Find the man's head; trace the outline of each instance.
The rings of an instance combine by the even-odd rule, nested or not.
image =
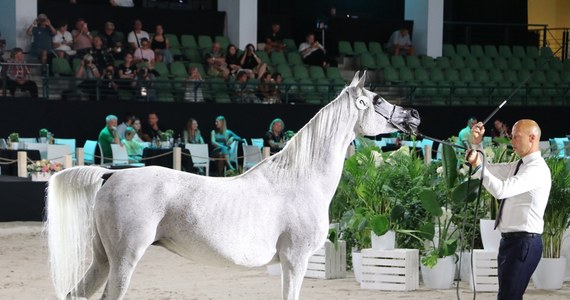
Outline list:
[[[48,19],[46,15],[42,13],[38,15],[37,20],[36,20],[38,25],[43,26],[46,24],[47,19]]]
[[[148,124],[152,126],[156,125],[159,120],[159,119],[156,113],[154,112],[152,112],[148,114]]]
[[[539,143],[541,135],[541,129],[535,121],[528,119],[523,119],[518,121],[513,125],[512,132],[512,138],[511,143],[516,154],[523,157],[534,152],[539,151]]]
[[[404,28],[402,28],[398,31],[400,31],[400,35],[402,36],[406,36],[410,34],[409,33],[408,29]]]
[[[138,31],[142,29],[142,23],[141,21],[137,19],[137,20],[134,21],[134,29]]]
[[[106,121],[107,127],[108,129],[112,129],[116,128],[117,124],[117,120],[118,120],[116,116],[114,115],[109,115],[106,117]]]
[[[467,124],[469,128],[471,128],[476,124],[477,124],[478,121],[477,118],[474,117],[470,117],[468,120]]]
[[[102,47],[103,43],[102,39],[100,38],[102,37],[97,36],[95,37],[94,37],[92,42],[95,49],[100,49]]]
[[[86,24],[84,20],[85,19],[80,18],[78,20],[77,18],[76,25],[76,29],[79,30],[83,29],[84,26],[86,26]]]
[[[307,43],[312,44],[315,40],[315,35],[312,33],[310,33],[306,35],[306,39],[305,37]]]
[[[215,53],[220,51],[221,47],[219,43],[215,42],[212,45],[212,52],[214,52]]]
[[[19,48],[13,48],[10,55],[12,59],[16,62],[20,62],[24,60],[24,54],[23,49]]]
[[[280,30],[280,24],[276,23],[272,24],[272,32],[275,33],[279,32]]]
[[[149,39],[145,37],[140,40],[141,48],[146,49],[150,47],[150,43]]]
[[[115,27],[114,23],[113,23],[109,21],[105,23],[104,28],[105,32],[108,34],[112,33],[114,31]]]

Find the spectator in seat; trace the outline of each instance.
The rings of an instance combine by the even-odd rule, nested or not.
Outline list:
[[[160,136],[161,131],[158,124],[159,120],[158,116],[156,112],[150,112],[148,115],[147,119],[147,123],[143,130],[143,132],[142,139],[147,142],[150,142],[154,140],[152,139],[158,139]]]
[[[192,118],[191,118],[186,122],[186,127],[184,131],[184,141],[185,143],[196,144],[203,144],[205,143],[200,131],[198,127],[198,123],[196,119]]]
[[[240,71],[237,76],[237,79],[234,85],[234,92],[233,103],[260,103],[260,101],[256,95],[255,96],[255,91],[249,83],[249,78],[248,74],[244,71]]]
[[[305,64],[326,67],[329,65],[328,59],[326,55],[326,51],[324,47],[315,39],[315,35],[312,33],[308,33],[305,38],[305,42],[301,43],[298,50]]]
[[[164,30],[162,25],[157,25],[155,30],[155,34],[152,39],[151,44],[151,48],[155,53],[159,52],[162,56],[162,60],[157,60],[168,64],[172,63],[174,59],[170,51],[170,43],[168,39],[164,34]]]
[[[143,136],[142,127],[141,123],[139,118],[135,116],[133,119],[133,123],[132,126],[135,131],[135,135],[133,139],[134,140],[140,143],[144,143],[144,142],[141,137]]]
[[[286,47],[280,32],[280,24],[276,23],[273,23],[271,27],[271,31],[270,35],[266,38],[265,43],[265,51],[269,53],[269,54],[273,51],[279,52],[283,51]]]
[[[109,1],[112,6],[121,7],[134,7],[134,3],[133,0],[109,0]]]
[[[121,35],[117,32],[115,30],[115,26],[113,22],[107,21],[104,26],[104,27],[103,31],[99,33],[99,37],[100,37],[103,43],[103,48],[107,49],[108,51],[112,51],[117,45],[117,43],[121,43],[122,46],[123,41]]]
[[[410,55],[414,55],[415,51],[410,38],[408,29],[402,28],[393,33],[390,38],[388,44],[388,50],[395,55],[403,54]]]
[[[137,65],[137,69],[136,76],[134,80],[131,85],[135,91],[137,101],[145,101],[150,102],[158,100],[157,92],[155,86],[155,72],[149,68],[149,64],[145,62]]]
[[[116,73],[115,68],[113,64],[108,64],[104,69],[104,71],[101,77],[100,90],[100,94],[103,100],[112,100],[117,99],[119,86],[116,80]]]
[[[52,46],[56,54],[60,57],[72,56],[77,53],[70,47],[73,45],[73,39],[71,33],[67,30],[68,26],[66,21],[59,21],[58,28],[56,33],[53,37],[52,42]]]
[[[39,14],[37,18],[34,21],[28,28],[26,32],[27,35],[32,37],[33,41],[32,40],[31,54],[37,57],[40,61],[42,65],[48,64],[48,53],[52,48],[52,38],[56,33],[56,29],[52,26],[51,22],[45,14]]]
[[[121,144],[124,146],[127,151],[128,157],[129,157],[129,161],[138,162],[141,160],[144,148],[142,144],[135,140],[136,132],[133,127],[127,127],[125,130],[125,137],[121,140]]]
[[[93,46],[89,53],[94,57],[94,62],[98,68],[100,70],[104,69],[107,65],[111,64],[114,65],[114,60],[113,56],[109,53],[107,49],[103,47],[103,43],[102,39],[98,36],[97,36],[92,39],[93,43]]]
[[[7,76],[6,80],[7,88],[11,96],[14,96],[16,88],[19,88],[24,91],[30,92],[31,97],[38,97],[38,90],[37,85],[31,78],[31,74],[28,68],[24,59],[24,51],[20,48],[14,48],[12,51],[10,56],[11,58],[9,62],[14,63],[8,66],[6,74]]]
[[[238,71],[241,69],[241,62],[237,47],[233,44],[229,44],[227,48],[226,55],[225,59],[229,69],[232,76],[236,76]]]
[[[141,40],[145,37],[148,41],[150,38],[149,34],[146,31],[142,30],[142,22],[138,19],[134,21],[134,26],[133,31],[131,31],[128,35],[127,40],[131,49],[133,50],[137,49],[141,47]]]
[[[285,126],[283,120],[279,118],[276,118],[270,123],[269,128],[264,137],[264,147],[270,147],[270,154],[272,155],[280,151],[285,145],[285,141],[284,130]]]
[[[112,162],[112,155],[111,144],[115,144],[122,145],[120,141],[119,135],[116,129],[117,125],[117,117],[114,115],[108,115],[106,118],[106,125],[100,132],[98,138],[98,142],[100,146],[103,153],[100,155],[104,157],[104,163],[108,163]]]
[[[202,89],[200,86],[203,81],[202,77],[198,70],[195,66],[191,66],[188,70],[189,76],[186,80],[186,86],[185,90],[184,99],[187,102],[202,102],[204,101]]]
[[[117,126],[117,130],[121,139],[124,139],[125,137],[125,132],[127,127],[131,127],[133,123],[135,116],[130,113],[126,113],[123,117],[122,123]]]
[[[139,63],[143,62],[148,63],[151,69],[154,67],[155,58],[155,54],[153,50],[151,49],[150,48],[150,42],[147,38],[143,38],[142,40],[141,38],[141,47],[135,50],[134,54],[134,58],[136,63]]]
[[[262,76],[260,87],[259,85],[259,91],[265,103],[270,103],[272,104],[281,102],[279,97],[278,92],[275,81],[272,77],[271,73],[267,72]]]
[[[226,120],[224,116],[218,116],[215,121],[215,129],[211,131],[211,137],[210,141],[212,149],[212,157],[218,158],[217,163],[218,175],[224,175],[224,166],[227,166],[230,171],[235,169],[232,165],[229,160],[230,148],[233,142],[236,141],[240,142],[242,139],[238,136],[232,131],[227,128],[227,124]]]
[[[226,62],[224,53],[222,51],[219,43],[214,42],[212,45],[211,51],[206,54],[206,63],[208,66],[207,74],[214,77],[221,77],[227,79],[229,75],[230,71],[229,70]]]
[[[256,78],[261,79],[262,75],[266,72],[267,66],[257,55],[255,51],[253,44],[247,44],[245,51],[240,58],[240,62],[241,66],[243,72],[244,70],[250,78]]]
[[[130,80],[131,82],[136,78],[137,72],[137,68],[134,62],[133,54],[127,52],[124,56],[124,61],[118,68],[118,76],[120,80],[119,84],[121,88],[132,89]]]
[[[511,137],[511,129],[505,122],[500,119],[496,119],[494,122],[494,127],[492,131],[492,134],[493,138],[497,138],[497,137],[510,139]]]
[[[75,77],[83,80],[78,86],[85,94],[89,95],[92,100],[96,95],[96,87],[97,81],[101,76],[100,72],[96,65],[95,65],[93,57],[89,54],[86,54],[81,61],[80,65],[75,73]]]
[[[73,48],[77,53],[78,57],[82,57],[90,51],[92,46],[92,41],[93,39],[89,32],[88,25],[84,20],[80,18],[76,22],[76,28],[72,31],[73,43]]]

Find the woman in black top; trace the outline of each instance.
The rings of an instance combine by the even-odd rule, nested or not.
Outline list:
[[[242,55],[240,59],[240,64],[242,69],[247,72],[248,76],[251,78],[256,78],[261,79],[262,75],[267,71],[267,65],[256,55],[255,48],[252,44],[247,44],[245,51]]]
[[[156,27],[155,34],[152,39],[151,44],[151,49],[155,51],[155,56],[158,52],[158,54],[162,54],[164,63],[169,64],[173,62],[173,58],[171,52],[169,51],[170,45],[169,39],[165,37],[164,32],[162,25],[157,25]]]
[[[241,68],[241,62],[240,57],[238,54],[237,48],[234,44],[230,44],[227,48],[226,55],[225,59],[228,66],[231,74],[237,74],[237,73]]]

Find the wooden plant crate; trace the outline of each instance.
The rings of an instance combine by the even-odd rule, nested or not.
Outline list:
[[[473,276],[474,280],[471,280],[470,285],[472,289],[475,287],[477,292],[498,292],[498,276],[497,251],[480,250],[476,249],[477,250],[473,250]]]
[[[402,249],[384,250],[362,249],[362,273],[361,288],[366,289],[373,289],[395,291],[409,291],[417,289],[419,285],[419,251],[416,249]]]
[[[327,240],[322,248],[320,249],[309,258],[309,262],[305,277],[310,278],[327,279],[346,278],[346,245],[345,241],[338,241],[338,249],[335,249],[335,244]]]

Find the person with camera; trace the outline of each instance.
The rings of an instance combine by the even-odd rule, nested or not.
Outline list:
[[[249,43],[246,47],[245,51],[242,55],[240,60],[241,68],[243,69],[239,70],[246,72],[251,79],[256,78],[261,79],[262,75],[267,71],[267,65],[257,56],[254,45]]]
[[[136,96],[136,100],[141,101],[157,101],[158,99],[156,90],[154,87],[155,74],[150,68],[149,64],[145,62],[137,64],[137,70],[135,78],[132,85],[135,90]]]
[[[94,99],[96,95],[96,89],[97,81],[101,76],[100,72],[96,65],[95,65],[93,57],[89,54],[85,54],[74,76],[78,79],[84,79],[78,86],[81,90],[83,92],[88,95],[92,99]]]
[[[101,86],[100,84],[101,91],[101,95],[103,100],[110,100],[118,98],[118,92],[119,86],[116,80],[116,74],[115,69],[113,64],[107,64],[104,69],[105,70],[101,77]]]
[[[107,49],[110,53],[116,49],[118,43],[123,44],[123,39],[122,34],[120,34],[115,30],[115,26],[113,22],[107,21],[104,26],[103,31],[98,34],[101,39],[103,43],[103,48]],[[117,52],[122,52],[122,49]],[[122,53],[121,56],[122,58]]]
[[[52,42],[52,46],[57,56],[63,58],[67,56],[72,56],[77,53],[71,48],[73,40],[71,33],[67,30],[68,26],[66,21],[59,21],[58,28],[56,33],[53,37]]]
[[[52,48],[52,38],[56,33],[56,29],[52,26],[51,22],[48,17],[44,14],[39,14],[37,18],[34,21],[28,28],[26,32],[27,35],[32,37],[32,41],[31,54],[37,56],[43,66],[48,63],[48,53]]]
[[[270,36],[266,37],[265,50],[270,55],[272,51],[281,52],[285,50],[286,46],[283,40],[283,38],[280,32],[280,24],[278,23],[273,23],[271,27],[271,31]]]
[[[141,46],[141,47],[135,50],[134,54],[134,58],[136,63],[147,63],[151,69],[152,68],[153,68],[155,60],[155,55],[154,51],[150,48],[150,43],[149,39],[145,38],[144,38],[140,40]],[[167,75],[165,74],[159,74],[162,75]]]
[[[92,43],[93,39],[89,32],[88,25],[81,17],[76,22],[76,28],[71,32],[73,39],[73,48],[77,53],[78,56],[81,57],[88,53],[92,47]]]
[[[110,64],[114,65],[114,59],[107,49],[103,47],[103,43],[102,39],[98,36],[93,38],[93,46],[89,52],[93,56],[95,64],[100,71]]]

